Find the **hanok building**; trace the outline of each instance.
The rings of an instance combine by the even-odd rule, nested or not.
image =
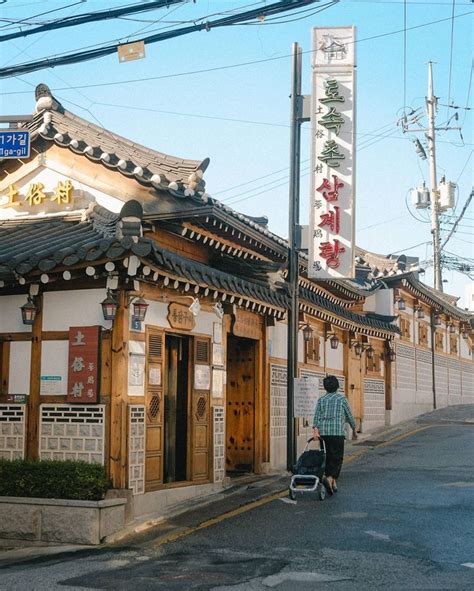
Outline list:
[[[192,496],[220,489],[226,476],[245,471],[260,473],[286,466],[286,317],[288,298],[284,279],[288,250],[286,241],[267,230],[266,219],[251,219],[207,196],[203,176],[209,161],[185,160],[150,150],[96,126],[65,110],[44,85],[38,86],[35,116],[27,126],[32,135],[32,150],[28,160],[2,160],[0,186],[0,456],[81,460],[104,463],[114,488],[134,491],[134,515],[147,513]],[[467,326],[468,316],[406,275],[376,280],[364,260],[359,264],[360,278],[356,281],[311,282],[306,276],[307,260],[300,255],[300,315],[301,319],[299,375],[321,379],[328,372],[338,375],[362,431],[368,431],[406,413],[390,414],[413,374],[406,374],[405,348],[394,303],[406,295],[407,306],[414,301],[428,311],[436,309],[457,328]],[[472,339],[470,331],[455,360],[472,379],[472,362],[465,356]],[[445,359],[448,377],[454,353],[443,350],[436,353]],[[297,429],[302,442],[310,425],[299,419]],[[412,414],[433,407],[427,404],[409,409]],[[455,401],[466,401],[471,394],[463,392]]]

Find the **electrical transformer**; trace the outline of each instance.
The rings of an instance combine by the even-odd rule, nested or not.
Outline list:
[[[456,184],[452,182],[446,181],[441,181],[438,188],[439,194],[439,204],[440,210],[444,211],[450,209],[454,208],[455,204],[455,194]]]
[[[411,190],[411,198],[413,206],[417,209],[427,209],[430,205],[430,193],[427,187],[423,184],[422,186]]]

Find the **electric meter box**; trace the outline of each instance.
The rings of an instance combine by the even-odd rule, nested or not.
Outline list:
[[[411,191],[411,197],[413,206],[417,209],[427,209],[430,205],[430,193],[427,187],[422,186]]]
[[[439,194],[439,206],[442,211],[454,208],[455,204],[455,196],[456,184],[448,181],[449,182],[441,182],[438,188]]]

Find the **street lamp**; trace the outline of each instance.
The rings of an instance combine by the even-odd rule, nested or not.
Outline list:
[[[358,341],[357,341],[354,346],[354,352],[357,357],[360,358],[362,354],[363,348],[363,344]]]
[[[441,324],[441,317],[439,313],[437,312],[435,312],[434,315],[434,326],[439,327]]]
[[[303,338],[306,343],[310,342],[313,337],[313,333],[314,333],[313,329],[308,323],[304,325],[302,330],[303,334]]]
[[[149,304],[140,296],[133,302],[133,306],[132,319],[137,322],[144,322],[146,314]]]
[[[422,305],[418,306],[416,310],[416,314],[418,319],[424,319],[424,311]]]
[[[396,298],[396,302],[398,310],[401,311],[405,311],[406,309],[406,303],[402,296],[400,296]]]
[[[454,334],[456,330],[456,328],[453,322],[450,322],[448,325],[448,331],[450,334]]]
[[[113,296],[112,292],[108,289],[106,298],[101,302],[102,309],[104,320],[109,320],[113,321],[115,319],[118,307],[117,300]]]
[[[374,349],[370,344],[366,349],[366,355],[368,359],[373,359],[374,355]]]
[[[329,338],[331,349],[335,350],[338,348],[339,344],[339,337],[335,334],[334,334]]]

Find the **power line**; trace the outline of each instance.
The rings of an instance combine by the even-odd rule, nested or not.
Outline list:
[[[153,0],[145,4],[136,4],[118,8],[86,13],[79,15],[62,18],[34,28],[15,32],[0,36],[0,42],[11,40],[44,32],[95,22],[113,19],[123,15],[153,10],[159,8],[167,8],[171,5],[183,2],[185,0]],[[75,4],[81,4],[82,0],[81,1]]]
[[[208,20],[185,27],[145,37],[141,40],[146,44],[150,44],[174,38],[203,30],[209,31],[216,28],[232,26],[249,20],[297,9],[319,0],[282,0],[272,4],[266,5],[261,8],[246,11],[211,21]],[[120,44],[114,43],[96,49],[84,51],[77,51],[55,57],[41,59],[37,61],[0,69],[0,77],[7,77],[13,74],[21,74],[31,72],[48,67],[54,67],[60,65],[73,64],[109,55],[115,53]],[[158,0],[163,3],[167,0]]]
[[[454,24],[455,8],[455,4],[456,0],[452,0],[452,8],[451,27],[450,50],[449,72],[448,83],[448,97],[447,102],[449,106],[451,97],[451,92],[452,70],[453,55],[454,37]],[[448,116],[449,118],[449,111]]]
[[[471,190],[471,192],[458,218],[454,224],[449,234],[441,246],[441,250],[443,249],[453,234],[455,232],[458,225],[469,205],[474,195],[474,190]]]
[[[76,63],[105,56],[115,52],[117,48],[117,44],[94,50],[63,55],[55,58],[45,58],[37,61],[0,69],[0,78],[34,71],[48,67]],[[252,65],[289,58],[290,54],[239,63],[192,71],[143,78],[125,81],[120,81],[80,86],[84,88],[118,85],[137,82],[171,78],[237,68]],[[226,18],[219,21],[208,22],[148,37],[142,40],[146,43],[154,43],[204,29],[211,29],[237,23],[231,22]],[[375,35],[358,40],[354,43],[359,43],[402,33],[403,29]],[[407,28],[407,32],[445,22],[451,18],[450,17],[424,23]],[[315,0],[296,0],[290,5],[286,5],[285,11],[290,9]],[[473,11],[455,15],[455,19],[470,15]],[[263,14],[263,10],[251,11],[257,16]],[[309,54],[314,50],[309,50],[301,53]],[[274,5],[270,5],[264,10],[268,11]],[[243,20],[250,20],[250,15]],[[6,94],[18,94],[16,93],[3,93]]]

